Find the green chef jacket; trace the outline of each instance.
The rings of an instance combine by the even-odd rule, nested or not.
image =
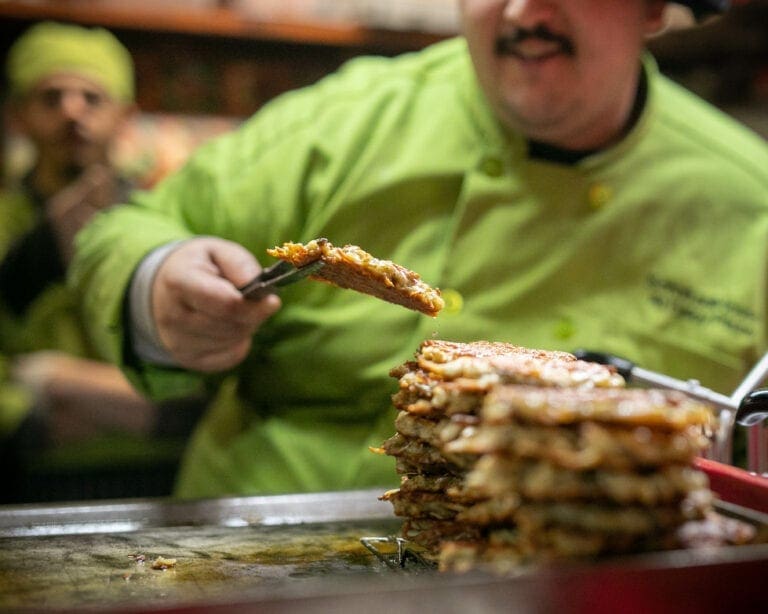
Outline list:
[[[180,393],[200,376],[132,361],[122,319],[125,292],[137,263],[157,245],[199,234],[215,235],[241,243],[268,265],[267,247],[324,236],[337,246],[349,243],[418,271],[426,282],[442,288],[448,307],[435,319],[346,290],[306,280],[282,291],[283,309],[258,331],[250,357],[223,381],[221,392],[188,448],[177,494],[184,497],[328,490],[394,484],[393,460],[368,451],[394,432],[390,396],[397,387],[388,370],[410,358],[424,338],[500,340],[547,349],[591,348],[619,354],[650,368],[729,392],[766,348],[766,255],[768,248],[768,155],[765,142],[660,75],[651,58],[645,60],[648,93],[642,115],[619,145],[568,165],[532,156],[526,139],[501,128],[478,88],[464,41],[456,39],[394,59],[360,58],[310,88],[286,94],[268,105],[240,129],[203,147],[184,169],[130,204],[100,216],[82,235],[74,279],[83,293],[89,321],[102,353],[123,364],[137,385],[158,397]]]
[[[0,393],[0,439],[12,433],[30,409],[32,400],[28,393],[9,380],[7,371],[10,367],[10,358],[14,355],[48,349],[60,350],[82,357],[95,355],[88,343],[77,313],[77,302],[74,295],[64,284],[64,272],[56,251],[52,249],[50,254],[42,254],[32,263],[28,258],[19,268],[35,265],[36,272],[26,270],[7,275],[5,267],[0,274]],[[20,188],[0,191],[0,213],[2,220],[0,227],[0,261],[4,260],[19,238],[28,233],[37,225],[42,212],[42,205],[36,202],[27,189]],[[19,273],[28,284],[28,288],[18,288]]]
[[[160,470],[169,471],[180,455],[184,440],[181,436],[140,436],[108,431],[89,440],[38,449],[44,442],[37,439],[15,441],[22,426],[36,408],[34,395],[11,378],[9,372],[14,356],[48,350],[60,351],[77,357],[95,359],[97,354],[86,333],[76,295],[65,283],[64,268],[49,227],[41,222],[44,211],[42,200],[26,182],[0,191],[0,342],[0,449],[4,452],[17,445],[20,467],[13,468],[23,471],[24,492],[3,492],[4,496],[34,497],[35,501],[96,495],[99,488],[106,488],[106,481],[122,489],[122,472],[128,469],[132,472],[134,485],[127,492],[135,495],[143,493],[142,474],[153,476]],[[130,190],[129,182],[121,179],[120,188],[124,194]],[[54,482],[57,488],[50,492],[36,492],[42,488],[50,488]],[[94,474],[101,476],[97,489],[92,482]]]

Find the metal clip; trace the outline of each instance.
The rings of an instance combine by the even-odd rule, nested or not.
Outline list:
[[[410,561],[417,569],[428,569],[436,567],[435,563],[427,560],[418,552],[411,547],[406,539],[394,536],[388,536],[386,537],[364,537],[359,539],[362,545],[381,561],[391,569],[403,570]],[[385,552],[378,546],[383,544],[394,545],[394,550]]]
[[[245,285],[239,289],[245,298],[252,299],[260,299],[270,293],[275,292],[277,288],[299,281],[318,271],[325,263],[321,259],[298,268],[285,261],[281,261],[271,267],[267,268]]]

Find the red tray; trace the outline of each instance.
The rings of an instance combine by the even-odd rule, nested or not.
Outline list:
[[[768,478],[751,473],[740,468],[707,459],[700,458],[695,461],[696,466],[709,476],[711,490],[723,501],[768,514]]]

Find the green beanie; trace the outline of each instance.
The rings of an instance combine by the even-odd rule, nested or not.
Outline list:
[[[115,99],[127,103],[133,102],[134,96],[133,62],[129,53],[113,34],[102,28],[92,28],[49,22],[43,22],[29,28],[14,44],[8,53],[7,72],[11,94],[23,95],[30,91],[40,80],[52,74],[65,71],[81,75],[97,82]]]

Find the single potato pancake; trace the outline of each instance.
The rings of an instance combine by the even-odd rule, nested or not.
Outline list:
[[[325,265],[310,277],[314,279],[327,282],[339,287],[354,290],[435,317],[445,305],[438,288],[433,288],[424,282],[417,273],[391,261],[376,258],[359,247],[354,245],[335,247],[326,239],[320,237],[305,244],[289,242],[266,251],[270,256],[286,261],[299,268],[322,259]]]

